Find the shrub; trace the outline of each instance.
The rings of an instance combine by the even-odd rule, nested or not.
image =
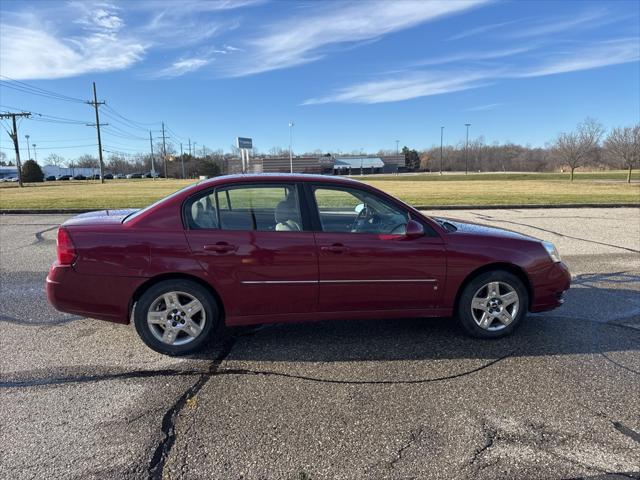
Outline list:
[[[44,174],[40,166],[33,160],[27,160],[22,166],[22,182],[43,182],[44,178]]]

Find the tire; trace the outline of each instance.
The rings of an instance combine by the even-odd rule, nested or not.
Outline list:
[[[134,313],[134,321],[137,332],[146,345],[160,353],[173,356],[187,355],[195,352],[203,346],[218,329],[220,324],[220,310],[214,298],[208,290],[194,281],[183,279],[163,281],[151,286],[141,296],[135,306]]]
[[[527,288],[517,276],[508,272],[500,270],[496,270],[483,273],[474,278],[466,285],[459,298],[457,307],[458,317],[463,328],[469,335],[479,338],[499,338],[511,334],[524,319],[528,309],[529,301]]]

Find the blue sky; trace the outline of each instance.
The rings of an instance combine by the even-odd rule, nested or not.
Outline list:
[[[419,149],[439,144],[440,126],[445,126],[445,143],[456,143],[464,139],[465,123],[471,123],[470,137],[484,136],[486,143],[511,141],[540,147],[587,116],[597,117],[607,128],[640,122],[640,1],[553,1],[306,1],[226,0],[173,2],[169,0],[36,2],[3,0],[0,21],[0,109],[17,108],[81,122],[22,120],[19,131],[24,148],[24,133],[38,146],[38,159],[53,151],[66,157],[95,152],[95,130],[82,123],[95,121],[91,107],[78,101],[65,101],[28,93],[15,81],[80,100],[90,99],[92,80],[97,83],[99,99],[107,102],[102,121],[111,123],[103,129],[105,150],[130,153],[148,150],[148,129],[158,130],[163,119],[175,144],[190,138],[199,146],[228,151],[237,135],[254,137],[254,145],[264,152],[274,146],[289,147],[289,121],[294,121],[294,151],[375,151],[395,148],[395,141]],[[12,159],[10,139],[1,131],[0,146]]]

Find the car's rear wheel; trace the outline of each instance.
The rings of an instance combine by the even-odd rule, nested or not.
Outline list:
[[[220,318],[219,309],[215,300],[207,289],[195,282],[184,279],[162,281],[152,286],[143,293],[136,304],[134,312],[134,320],[136,329],[141,338],[149,347],[158,352],[170,355],[183,355],[192,353],[198,350],[218,328]]]
[[[529,301],[527,289],[523,282],[514,274],[500,270],[495,270],[478,275],[466,285],[459,298],[457,309],[459,319],[464,329],[472,336],[483,338],[496,338],[508,335],[520,324],[526,315]]]

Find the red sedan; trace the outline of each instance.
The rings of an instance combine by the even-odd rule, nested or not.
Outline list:
[[[216,333],[220,326],[310,320],[457,316],[467,333],[479,337],[500,337],[512,332],[529,311],[536,312],[557,308],[570,284],[570,275],[553,244],[510,231],[458,221],[429,217],[375,188],[351,179],[321,176],[287,174],[226,176],[191,185],[142,210],[109,210],[79,215],[65,222],[58,230],[57,257],[45,282],[49,302],[60,311],[121,323],[133,322],[146,345],[164,354],[179,355],[193,352]]]

